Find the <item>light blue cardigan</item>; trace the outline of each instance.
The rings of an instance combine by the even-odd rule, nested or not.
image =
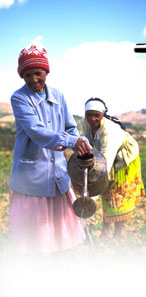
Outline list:
[[[70,186],[70,178],[67,172],[67,163],[63,151],[57,151],[56,146],[60,145],[71,148],[74,148],[79,135],[74,118],[69,112],[63,95],[57,90],[53,88],[45,86],[47,94],[47,100],[42,99],[38,94],[29,89],[26,84],[14,93],[11,98],[11,102],[15,118],[16,128],[16,138],[14,150],[13,163],[9,186],[16,191],[22,193],[34,196],[50,196],[54,197],[56,194],[56,184],[62,194],[69,190]]]

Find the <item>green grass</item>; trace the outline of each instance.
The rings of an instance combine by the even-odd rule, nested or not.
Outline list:
[[[2,194],[4,193],[8,193],[9,191],[9,185],[8,187],[10,175],[12,164],[13,157],[13,153],[12,151],[8,153],[7,151],[2,151],[0,154],[0,198],[2,198]]]
[[[146,144],[145,144],[141,152],[140,153],[141,161],[142,175],[143,180],[145,189],[146,189]]]

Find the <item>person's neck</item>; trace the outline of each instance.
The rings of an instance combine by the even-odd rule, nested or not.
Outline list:
[[[93,137],[95,137],[95,135],[100,127],[100,124],[99,126],[94,128],[95,127],[91,128],[91,129]]]

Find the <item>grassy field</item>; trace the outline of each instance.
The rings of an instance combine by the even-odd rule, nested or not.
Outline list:
[[[9,221],[9,200],[8,196],[9,190],[8,184],[12,163],[13,153],[12,149],[14,142],[14,133],[10,133],[9,127],[7,127],[5,137],[5,141],[7,144],[6,148],[0,143],[1,147],[0,154],[0,253],[3,253],[4,248],[8,243],[10,238]],[[124,228],[123,240],[120,244],[120,252],[130,254],[138,250],[143,253],[146,253],[146,198],[142,197],[140,200],[139,204],[136,206],[133,217],[130,221],[126,222]],[[101,251],[107,254],[113,254],[119,250],[119,246],[115,242],[111,241],[104,243],[99,240],[99,236],[101,232],[102,224],[102,213],[101,200],[100,198],[96,200],[97,209],[95,215],[88,219],[87,223],[88,229],[92,237],[95,249],[95,253],[99,255]],[[146,189],[146,148],[145,139],[141,138],[139,132],[137,137],[140,147],[140,151],[142,166],[142,174],[145,187]],[[78,249],[78,253],[84,251],[84,253],[88,252],[91,248],[91,242],[89,241]],[[111,226],[111,234],[113,229],[112,230],[113,226]]]

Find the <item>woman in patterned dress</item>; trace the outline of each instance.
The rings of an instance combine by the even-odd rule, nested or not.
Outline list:
[[[135,205],[139,197],[145,194],[141,173],[141,162],[140,160],[138,143],[128,132],[124,130],[120,121],[107,115],[107,107],[103,100],[96,98],[91,98],[85,102],[85,118],[83,121],[83,133],[88,139],[94,150],[96,150],[103,154],[106,159],[107,163],[108,183],[108,187],[102,195],[103,219],[103,227],[101,235],[101,238],[107,238],[109,235],[110,223],[114,223],[115,227],[114,232],[114,237],[121,238],[123,227],[123,222],[131,218]]]

